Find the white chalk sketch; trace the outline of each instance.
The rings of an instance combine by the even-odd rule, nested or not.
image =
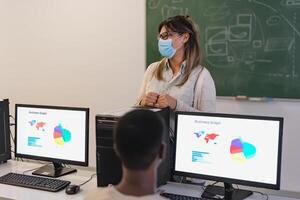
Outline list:
[[[252,22],[252,15],[250,14],[238,14],[236,17],[236,23],[233,25],[227,25],[230,27],[224,26],[212,26],[206,27],[205,32],[205,36],[206,42],[205,47],[206,55],[213,56],[227,56],[228,54],[228,42],[250,42],[251,40]]]
[[[158,8],[161,1],[162,0],[148,0],[147,4],[148,2],[148,8],[151,9],[157,9]]]
[[[184,8],[175,6],[163,5],[161,9],[161,14],[163,18],[164,19],[165,19],[172,16],[179,15],[188,15],[188,8]]]
[[[237,25],[246,25],[250,26],[249,25],[251,26],[252,22],[252,15],[250,14],[238,14],[237,17]]]
[[[225,26],[210,26],[212,27],[207,27],[205,30],[205,37],[206,41],[210,41],[208,42],[215,41],[224,41],[228,39],[228,34],[227,27]]]
[[[207,27],[205,30],[205,39],[206,37],[205,51],[207,56],[227,56],[228,54],[228,46],[227,37],[228,33],[227,28],[226,26],[210,26],[212,27]]]
[[[209,21],[218,21],[222,20],[230,15],[230,10],[228,6],[225,4],[220,5],[222,6],[215,7],[211,7],[207,9],[206,10],[203,14],[205,18],[206,17]]]
[[[296,7],[300,7],[300,0],[282,0],[281,3],[283,6],[289,6]]]
[[[293,37],[274,37],[272,38],[268,38],[266,42],[265,50],[266,52],[277,51],[290,51],[295,41]]]
[[[266,59],[257,59],[254,61],[261,63],[272,63],[272,60]]]
[[[252,25],[252,14],[238,14],[237,17],[237,21],[236,25],[229,25],[229,41],[242,42],[250,42],[252,38],[251,39]]]
[[[252,43],[253,48],[260,48],[264,45],[263,44],[262,40],[253,40]]]
[[[230,62],[234,62],[235,60],[236,59],[232,56],[227,56],[227,61]]]
[[[255,64],[256,58],[256,53],[251,51],[247,52],[247,51],[243,53],[242,58],[243,63],[247,65],[251,65]]]
[[[298,37],[300,37],[300,33],[297,29],[285,16],[275,9],[269,5],[266,4],[256,0],[249,0],[249,2],[252,2],[256,4],[260,5],[269,9],[278,14],[296,33]]]
[[[280,16],[277,15],[273,15],[271,16],[266,20],[266,24],[270,26],[274,26],[277,25],[282,21]]]
[[[213,42],[206,43],[205,46],[205,51],[207,56],[227,56],[228,54],[228,42],[226,41],[211,41]]]
[[[182,3],[184,1],[182,0],[172,0],[172,3]]]
[[[298,77],[298,74],[296,72],[296,45],[297,44],[293,45],[292,50],[292,76],[294,77]],[[293,24],[296,25],[297,19],[297,13],[294,13],[293,20]],[[293,32],[293,38],[295,42],[296,39],[296,34],[294,30]]]

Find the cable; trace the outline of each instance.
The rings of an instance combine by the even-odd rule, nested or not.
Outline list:
[[[220,182],[216,181],[210,185],[213,186],[217,184],[218,183]]]
[[[96,173],[95,173],[91,175],[89,179],[84,182],[78,185],[81,186],[82,186],[88,182],[91,181],[94,176],[98,174]]]
[[[15,118],[11,115],[8,116],[13,119],[15,122]]]
[[[11,138],[13,142],[14,146],[15,144],[15,140],[12,133],[10,129],[9,128]]]
[[[174,140],[175,136],[174,132],[170,126],[169,129],[169,137],[171,141],[171,143],[174,143]]]
[[[11,128],[12,125],[13,126],[15,126],[15,118],[11,115],[8,116],[14,120],[14,123],[9,123]],[[14,144],[15,144],[15,141],[12,133],[10,127],[9,129],[11,138]]]
[[[14,144],[15,144],[15,142],[14,138],[10,129],[9,128],[10,134],[10,136]]]

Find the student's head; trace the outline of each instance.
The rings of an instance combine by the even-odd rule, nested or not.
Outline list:
[[[141,109],[132,111],[126,114],[120,118],[114,130],[114,146],[117,153],[121,161],[126,168],[132,170],[145,170],[149,168],[154,161],[162,158],[163,151],[162,138],[163,134],[165,130],[165,125],[163,121],[159,115],[153,111]]]
[[[178,16],[169,17],[160,23],[158,27],[158,32],[160,41],[167,40],[171,39],[173,48],[177,50],[175,52],[184,51],[184,59],[186,60],[187,64],[186,76],[180,85],[184,84],[186,82],[191,71],[201,63],[201,52],[199,44],[199,36],[197,26],[189,16],[178,15]],[[158,80],[162,80],[161,70],[157,75]],[[176,55],[175,53],[171,58]]]

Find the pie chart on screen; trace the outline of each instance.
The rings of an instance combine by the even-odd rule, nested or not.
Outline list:
[[[235,161],[245,162],[245,161],[254,157],[255,157],[256,153],[256,147],[253,145],[247,142],[246,142],[240,138],[237,138],[231,141],[230,151],[232,159],[237,160]]]
[[[54,135],[53,133],[55,143],[59,145],[63,145],[71,140],[71,132],[68,130],[64,128],[63,128],[61,124],[60,124],[54,128]]]

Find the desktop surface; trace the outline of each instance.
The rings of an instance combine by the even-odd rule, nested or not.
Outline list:
[[[29,200],[36,199],[48,199],[46,200],[69,199],[82,200],[90,189],[96,188],[96,178],[94,177],[91,181],[82,186],[80,191],[75,195],[69,195],[65,193],[65,189],[58,192],[50,192],[33,189],[26,188],[17,186],[13,186],[4,184],[0,184],[0,197],[11,199]],[[39,163],[25,162],[9,160],[7,163],[0,165],[0,176],[4,175],[10,172],[18,173],[22,174],[24,171],[40,167],[44,164]],[[95,173],[95,168],[85,167],[77,167],[78,169],[77,173],[66,175],[59,178],[58,179],[66,180],[71,181],[72,184],[80,184],[89,179],[91,175]],[[31,171],[24,174],[31,175]]]
[[[83,200],[85,196],[89,191],[97,188],[97,182],[95,176],[91,181],[86,184],[82,186],[80,192],[75,195],[67,195],[64,190],[55,193],[20,187],[8,185],[0,184],[0,200],[13,199],[29,200],[36,199],[43,199],[52,200],[62,199]],[[169,183],[160,187],[160,190],[170,193],[187,195],[189,196],[200,197],[203,191],[203,188],[199,186],[187,184],[173,183],[169,182]],[[26,170],[32,169],[40,166],[43,164],[37,163],[25,162],[9,160],[7,163],[0,165],[0,176],[1,176],[10,172],[22,173]],[[70,180],[73,184],[79,184],[87,180],[90,176],[96,172],[95,168],[89,167],[79,167],[77,173],[69,174],[58,179]],[[300,199],[300,193],[295,193],[283,191],[267,191],[273,194],[269,196],[269,200],[293,200]],[[258,200],[265,199],[259,194],[256,193],[247,198],[249,200]],[[293,196],[294,198],[283,197],[281,193],[284,193],[284,196]],[[31,174],[31,172],[27,172],[24,174]]]

